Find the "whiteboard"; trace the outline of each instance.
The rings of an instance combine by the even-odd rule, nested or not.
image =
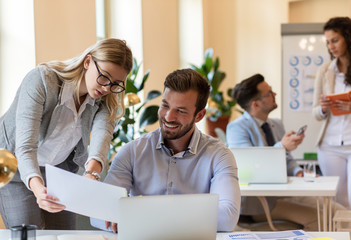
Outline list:
[[[320,66],[331,59],[328,53],[322,28],[323,24],[319,23],[317,24],[282,24],[282,115],[282,120],[286,131],[294,130],[296,131],[303,125],[308,125],[303,143],[295,150],[291,153],[295,159],[303,159],[304,152],[317,152],[316,142],[321,126],[321,122],[317,121],[312,115],[313,89],[316,74]]]

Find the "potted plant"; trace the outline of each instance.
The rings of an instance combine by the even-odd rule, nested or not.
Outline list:
[[[226,129],[226,125],[228,124],[230,117],[232,113],[232,108],[236,105],[236,101],[232,98],[231,94],[232,88],[227,89],[226,93],[227,99],[225,99],[222,91],[220,91],[220,86],[226,76],[225,72],[221,71],[219,68],[220,63],[218,57],[213,58],[213,50],[214,49],[210,48],[205,51],[204,58],[204,63],[199,67],[192,64],[191,67],[200,74],[209,82],[211,87],[210,91],[210,95],[207,108],[206,123],[206,127],[207,133],[213,136],[216,136],[214,129],[218,127],[222,129],[225,133]]]
[[[134,57],[133,62],[133,66],[132,70],[127,77],[126,82],[126,90],[124,100],[125,109],[125,113],[116,126],[114,131],[109,154],[109,160],[117,152],[119,147],[128,142],[135,139],[146,132],[145,127],[158,121],[158,113],[159,106],[155,105],[152,105],[145,107],[145,104],[151,100],[161,95],[161,91],[153,90],[148,93],[146,98],[142,103],[138,95],[142,91],[149,76],[150,72],[149,70],[145,73],[140,83],[137,82],[137,78],[141,64],[138,64],[136,59]]]

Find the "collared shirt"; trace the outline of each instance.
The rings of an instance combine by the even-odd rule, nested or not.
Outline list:
[[[81,116],[85,109],[87,104],[94,105],[95,101],[88,93],[84,101],[81,105],[78,112],[76,108],[73,96],[74,96],[74,89],[73,85],[69,84],[64,84],[61,96],[61,100],[58,106],[62,106],[59,117],[59,121],[51,135],[46,138],[43,142],[38,148],[38,158],[39,166],[45,166],[46,163],[52,165],[56,165],[62,163],[68,157],[82,137],[81,122]],[[53,110],[56,111],[57,107]]]
[[[331,115],[324,136],[323,140],[323,144],[334,146],[347,145],[351,145],[351,114],[341,115],[337,116]],[[344,73],[340,72],[337,66],[337,61],[338,60],[334,59],[330,67],[334,69],[335,75],[335,80],[334,93],[342,93],[347,92],[351,90],[351,86],[345,84],[345,77]]]
[[[236,162],[232,153],[222,142],[218,140],[200,132],[196,127],[187,149],[174,155],[172,150],[166,147],[161,133],[159,129],[145,135],[127,144],[118,151],[111,166],[107,176],[104,182],[126,188],[129,193],[133,196],[142,195],[157,195],[180,194],[203,193],[215,193],[219,195],[218,231],[232,231],[236,224],[239,216],[240,206],[240,190],[238,182]]]

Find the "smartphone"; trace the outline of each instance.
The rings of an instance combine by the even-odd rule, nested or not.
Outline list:
[[[296,135],[298,136],[304,133],[307,128],[307,125],[305,125],[301,127],[300,126],[299,130],[298,130]]]

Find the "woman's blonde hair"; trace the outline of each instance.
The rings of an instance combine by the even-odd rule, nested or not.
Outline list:
[[[110,62],[120,66],[129,73],[131,71],[133,64],[133,57],[130,48],[127,46],[125,41],[113,38],[109,38],[98,42],[85,50],[82,54],[73,58],[63,61],[53,61],[42,64],[49,67],[65,82],[70,82],[74,84],[77,99],[79,100],[79,87],[84,77],[86,70],[84,67],[84,61],[88,55],[92,56],[94,60],[101,61]],[[123,102],[124,92],[115,94],[111,93],[103,97],[102,99],[105,103],[110,113],[109,120],[114,121],[123,116],[125,110]]]

